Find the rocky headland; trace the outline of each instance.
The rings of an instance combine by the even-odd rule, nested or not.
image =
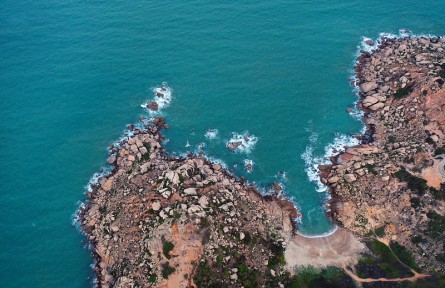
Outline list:
[[[252,286],[267,284],[280,285],[280,276],[285,272],[284,250],[289,239],[295,233],[293,221],[299,215],[292,203],[278,196],[280,187],[275,185],[271,196],[262,196],[254,187],[228,173],[222,166],[196,155],[180,158],[171,158],[164,150],[161,144],[163,137],[160,130],[167,128],[163,118],[155,118],[140,129],[133,128],[133,135],[118,145],[111,147],[107,162],[113,166],[112,173],[101,178],[87,195],[89,199],[81,212],[82,230],[87,234],[96,263],[97,282],[100,287],[203,287]]]
[[[88,238],[95,263],[96,282],[99,287],[365,287],[399,287],[400,282],[407,287],[439,287],[444,284],[445,178],[445,85],[445,39],[436,37],[392,38],[382,36],[370,52],[363,51],[357,59],[355,84],[359,89],[360,100],[357,105],[364,113],[363,120],[367,128],[360,145],[349,147],[331,159],[332,164],[319,166],[321,181],[329,186],[332,196],[330,217],[341,227],[330,236],[311,239],[298,235],[294,221],[299,215],[292,202],[286,199],[278,184],[271,186],[268,196],[260,194],[256,188],[203,156],[191,154],[185,157],[173,157],[164,150],[162,130],[168,128],[162,117],[156,117],[137,126],[130,125],[131,134],[119,143],[110,147],[107,162],[112,168],[111,173],[101,177],[87,194],[88,200],[79,212],[81,228]],[[239,135],[226,145],[231,151],[246,146],[252,139]]]
[[[332,218],[342,226],[360,237],[375,236],[394,250],[404,250],[403,254],[420,270],[432,272],[443,271],[445,266],[445,192],[444,183],[445,135],[445,38],[433,37],[413,37],[397,38],[381,37],[372,52],[363,51],[357,60],[355,70],[360,99],[357,105],[364,113],[363,121],[368,128],[360,145],[346,148],[344,152],[332,157],[332,165],[324,165],[320,167],[322,181],[328,185],[333,195]]]

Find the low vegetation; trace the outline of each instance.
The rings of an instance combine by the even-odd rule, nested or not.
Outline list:
[[[169,253],[173,250],[174,246],[175,245],[171,242],[167,241],[165,241],[163,247],[163,254],[164,254],[166,258],[170,259],[170,257],[171,257]]]
[[[416,262],[411,252],[404,247],[402,246],[398,243],[394,241],[390,242],[390,247],[393,252],[398,258],[401,261],[412,269],[416,271],[419,271],[420,269],[416,263]]]
[[[170,262],[167,262],[161,265],[162,271],[162,277],[165,279],[167,279],[171,274],[175,272],[175,268],[170,266],[169,263]]]
[[[411,86],[407,86],[403,88],[399,88],[393,95],[393,96],[395,99],[399,99],[407,97],[413,90]]]
[[[428,219],[429,217],[428,227],[426,231],[425,231],[427,235],[434,239],[439,239],[444,237],[445,231],[445,217],[440,215],[434,211],[429,211],[427,214]]]
[[[376,240],[373,240],[366,243],[368,247],[372,253],[368,255],[364,258],[360,260],[357,266],[357,275],[362,278],[379,278],[383,277],[390,278],[409,277],[413,275],[410,270],[403,266],[397,259],[391,251],[388,246],[381,242]]]
[[[422,196],[428,188],[427,181],[421,178],[415,176],[403,169],[402,169],[393,174],[401,181],[406,182],[409,189],[416,193],[420,196]]]

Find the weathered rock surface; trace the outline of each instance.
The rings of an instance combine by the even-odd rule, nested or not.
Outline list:
[[[445,216],[444,200],[437,199],[438,190],[443,189],[444,178],[438,173],[439,160],[435,160],[435,151],[444,146],[445,116],[445,43],[437,40],[436,44],[427,38],[412,38],[394,39],[382,38],[377,49],[371,54],[366,52],[359,56],[356,68],[361,100],[358,105],[366,113],[363,120],[367,127],[367,133],[362,144],[346,148],[344,153],[332,158],[333,164],[320,167],[320,176],[323,182],[328,184],[333,195],[332,217],[343,226],[358,235],[367,235],[378,228],[384,227],[385,239],[398,242],[412,252],[416,261],[426,270],[443,270],[443,265],[436,256],[441,253],[445,244],[443,235],[438,238],[431,231],[431,219],[427,216],[434,212],[441,217]]]
[[[245,276],[237,274],[235,270],[242,261],[252,271],[258,271],[258,285],[265,283],[270,275],[270,268],[261,263],[277,258],[277,251],[284,252],[285,242],[294,234],[295,225],[291,220],[299,216],[292,203],[276,196],[263,197],[257,190],[231,175],[219,165],[194,155],[184,158],[172,158],[166,155],[160,142],[164,139],[159,131],[166,126],[162,118],[156,118],[143,129],[134,130],[134,136],[112,148],[107,162],[115,166],[111,174],[100,179],[89,195],[90,200],[81,214],[83,232],[85,231],[93,249],[93,255],[97,260],[96,271],[99,287],[196,287],[194,280],[203,281],[205,275],[200,275],[202,262],[211,265],[217,276],[212,283],[198,284],[239,287]],[[276,265],[272,271],[281,276],[285,269],[284,265]],[[224,267],[232,267],[233,273],[225,277],[220,276]],[[146,154],[150,157],[141,157]]]

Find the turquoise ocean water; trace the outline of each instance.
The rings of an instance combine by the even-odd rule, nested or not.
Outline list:
[[[0,287],[89,287],[91,283],[91,260],[82,243],[84,239],[72,224],[73,215],[83,197],[83,190],[92,174],[105,164],[107,146],[120,136],[127,125],[146,113],[139,105],[152,96],[151,89],[166,80],[174,92],[172,104],[162,112],[171,128],[166,134],[170,140],[167,145],[170,152],[183,153],[203,141],[207,155],[222,160],[232,169],[262,187],[279,180],[302,212],[301,233],[314,235],[326,233],[334,229],[325,216],[323,204],[328,194],[317,192],[317,184],[310,181],[306,170],[325,154],[324,147],[342,135],[351,135],[360,131],[363,126],[344,111],[356,100],[348,81],[357,49],[363,35],[374,38],[381,32],[398,33],[400,28],[407,28],[416,33],[445,34],[445,2],[436,0],[412,1],[80,1],[5,1],[0,2],[0,162]],[[233,153],[225,150],[225,142],[232,137],[232,132],[241,133],[246,131],[259,139],[250,153]],[[248,175],[243,168],[244,159],[254,160],[254,171]],[[204,135],[207,129],[218,129],[219,137],[210,141]]]

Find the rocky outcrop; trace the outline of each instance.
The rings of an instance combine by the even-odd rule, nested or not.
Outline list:
[[[335,200],[332,204],[332,218],[351,231],[359,235],[366,235],[379,228],[384,229],[386,240],[396,241],[409,248],[420,265],[429,270],[439,270],[444,268],[437,255],[443,250],[444,240],[431,237],[432,221],[427,215],[433,211],[444,217],[444,201],[434,199],[437,194],[433,188],[429,187],[433,183],[432,179],[444,181],[437,173],[434,159],[436,150],[443,146],[445,126],[445,85],[445,39],[413,38],[392,39],[382,38],[377,49],[371,53],[364,52],[359,56],[355,69],[358,81],[360,100],[357,106],[365,112],[363,121],[367,126],[367,138],[372,140],[354,147],[349,147],[342,153],[332,158],[334,164],[320,167],[322,181],[328,184]]]
[[[287,200],[273,195],[263,197],[256,189],[230,174],[218,164],[212,163],[207,159],[193,155],[183,158],[168,157],[160,143],[164,139],[160,132],[166,126],[163,118],[156,118],[142,129],[133,129],[133,136],[111,149],[107,163],[114,165],[113,173],[99,180],[81,213],[82,230],[86,233],[93,250],[93,256],[97,259],[96,270],[99,287],[195,287],[195,281],[213,281],[213,285],[238,286],[248,274],[237,274],[238,266],[259,273],[256,280],[259,286],[264,284],[272,273],[277,277],[285,272],[283,264],[271,266],[263,263],[280,263],[276,260],[285,250],[285,240],[294,235],[293,219],[299,216],[293,204]],[[203,262],[212,267],[212,271],[220,271],[211,279],[201,274]],[[227,267],[231,272],[225,276],[220,275]]]

